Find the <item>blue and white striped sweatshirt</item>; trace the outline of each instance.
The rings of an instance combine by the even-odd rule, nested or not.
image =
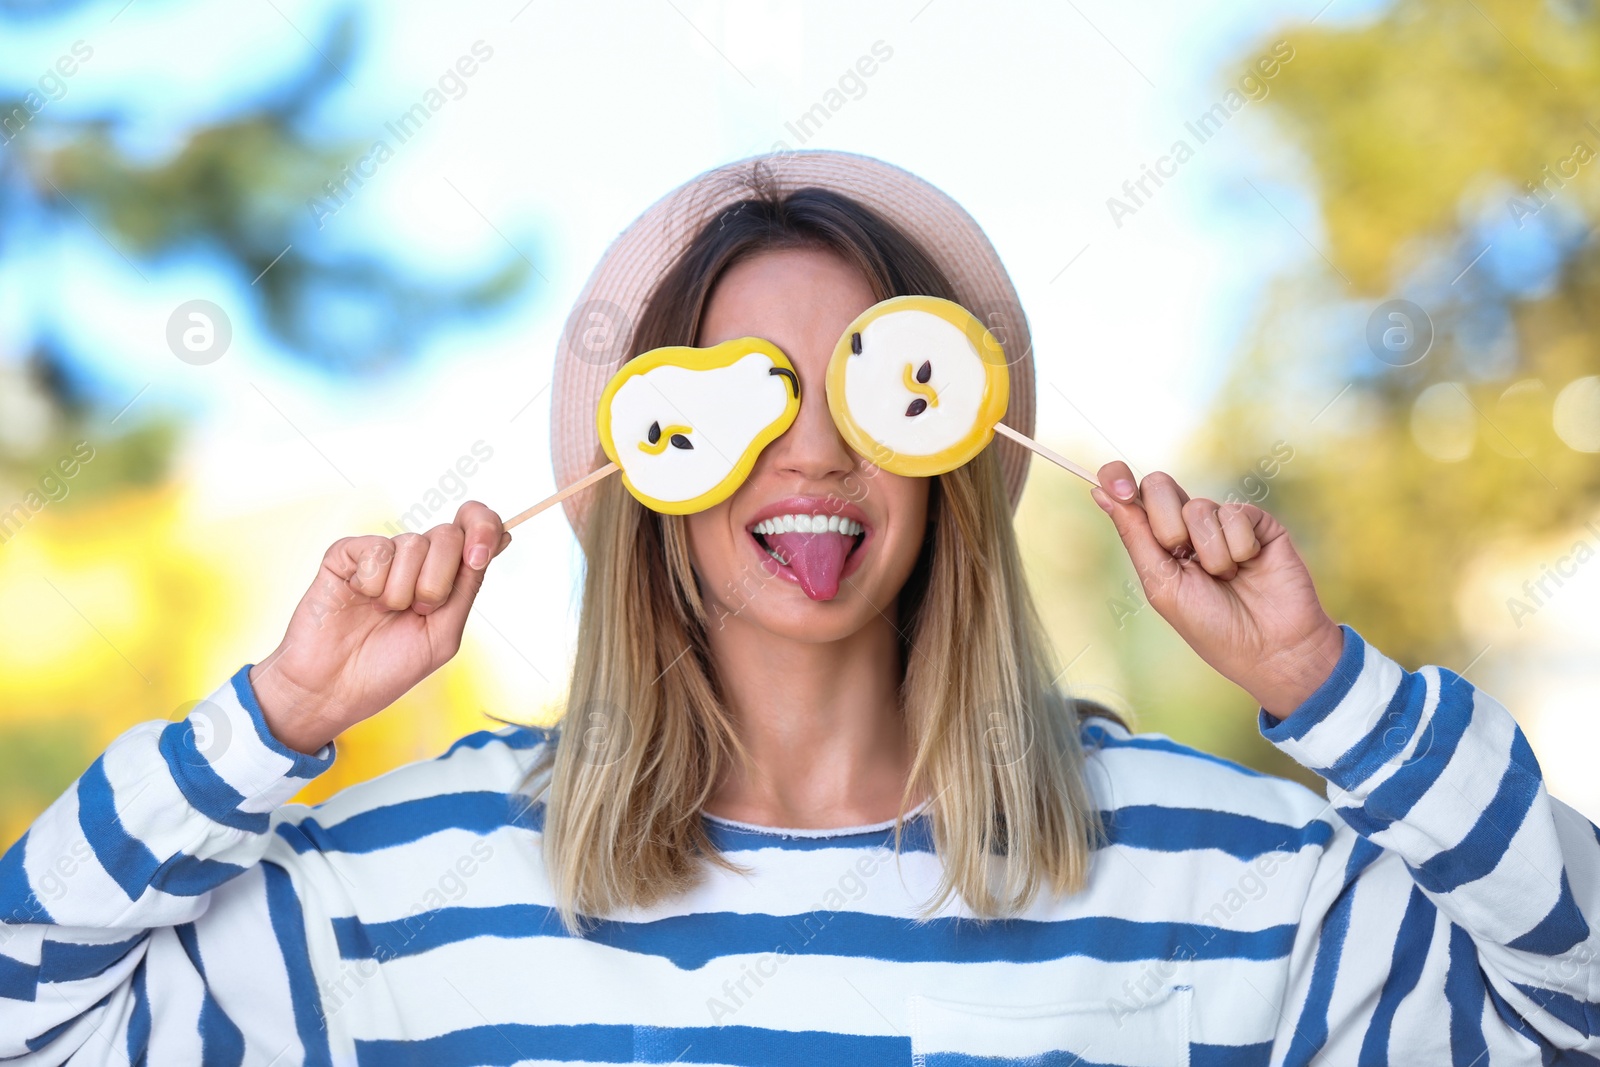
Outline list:
[[[242,670],[213,696],[209,744],[196,746],[193,720],[141,723],[122,734],[0,860],[0,1056],[37,1064],[480,1065],[605,1063],[1006,1065],[1519,1064],[1600,1062],[1596,917],[1600,917],[1600,830],[1545,791],[1534,754],[1506,708],[1447,668],[1403,669],[1346,627],[1343,654],[1330,679],[1282,722],[1258,711],[1263,736],[1328,780],[1327,796],[1099,717],[1085,722],[1091,788],[1112,832],[1081,894],[1040,901],[1021,917],[980,924],[956,899],[930,924],[911,922],[940,877],[921,811],[896,861],[890,825],[784,832],[705,815],[714,840],[752,875],[709,869],[702,884],[677,900],[603,921],[582,939],[563,932],[540,860],[541,803],[513,791],[548,732],[512,727],[464,736],[439,757],[395,769],[310,808],[287,800],[333,762],[333,745],[307,757],[271,737]]]

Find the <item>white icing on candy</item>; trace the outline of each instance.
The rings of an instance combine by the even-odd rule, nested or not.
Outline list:
[[[791,387],[785,375],[769,373],[776,364],[767,354],[755,350],[725,367],[702,369],[665,364],[627,378],[616,391],[609,408],[610,449],[636,496],[652,498],[658,502],[688,502],[712,492],[734,473],[762,431],[785,415]],[[669,426],[688,426],[683,435],[694,448],[664,447],[653,454],[639,447],[648,442],[651,423],[659,424],[664,439]]]
[[[880,444],[902,455],[929,456],[959,447],[972,433],[983,402],[987,373],[983,359],[962,330],[944,318],[920,309],[889,312],[869,322],[861,332],[861,351],[845,360],[845,403],[859,427]],[[914,416],[906,416],[908,403],[920,395],[907,389],[903,381],[904,367],[919,368],[925,360],[931,365],[930,384],[939,401]]]

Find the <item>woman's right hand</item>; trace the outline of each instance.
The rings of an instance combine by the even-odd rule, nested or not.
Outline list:
[[[311,755],[349,727],[381,711],[455,655],[460,645],[466,618],[483,582],[488,562],[511,542],[499,516],[480,502],[463,503],[453,523],[436,526],[424,534],[404,533],[392,538],[374,535],[343,538],[328,549],[314,582],[296,608],[282,642],[274,652],[252,668],[248,677],[273,736],[292,749]]]

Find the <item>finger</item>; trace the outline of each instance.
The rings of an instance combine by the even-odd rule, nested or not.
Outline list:
[[[444,524],[429,530],[426,536],[428,549],[418,577],[412,608],[419,614],[426,614],[442,606],[450,596],[460,570],[464,534],[461,528],[453,524]]]
[[[333,544],[324,556],[324,566],[356,592],[367,597],[377,597],[383,590],[394,554],[394,546],[390,539],[379,535],[367,535],[342,539]]]
[[[439,645],[452,656],[459,647],[467,617],[486,577],[486,569],[476,570],[469,567],[460,567],[454,585],[446,602],[430,614],[430,622],[443,628]]]
[[[1138,490],[1135,478],[1127,463],[1119,459],[1105,464],[1097,471],[1100,486],[1111,495],[1124,503],[1136,498]]]
[[[1183,515],[1183,509],[1190,499],[1188,495],[1168,473],[1155,471],[1145,477],[1140,488],[1140,498],[1149,516],[1149,523],[1157,541],[1171,553],[1191,545],[1189,531]]]
[[[501,534],[505,532],[500,516],[479,501],[467,501],[458,511],[454,525],[463,533],[463,560],[469,568],[481,571],[499,550]]]
[[[1197,560],[1208,573],[1220,578],[1229,579],[1237,572],[1237,565],[1232,557],[1217,514],[1217,504],[1208,498],[1193,498],[1182,506],[1182,515],[1187,527],[1190,543],[1194,546]]]
[[[497,556],[507,547],[512,543],[512,534],[508,531],[503,530],[501,533],[499,543],[493,555]]]
[[[1224,504],[1218,510],[1218,518],[1223,530],[1231,558],[1237,562],[1243,562],[1254,558],[1262,549],[1255,532],[1256,516],[1249,511],[1256,505],[1246,503],[1236,504]]]
[[[405,532],[393,538],[394,558],[389,567],[388,574],[380,599],[382,605],[393,612],[410,608],[414,600],[417,580],[429,548],[428,539],[414,532]]]
[[[1165,590],[1181,573],[1181,564],[1154,538],[1145,509],[1136,501],[1127,502],[1120,501],[1100,487],[1093,487],[1090,492],[1100,507],[1108,512],[1141,580],[1146,595],[1153,604],[1164,598]]]

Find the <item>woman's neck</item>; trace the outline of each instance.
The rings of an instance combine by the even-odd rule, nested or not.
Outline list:
[[[845,640],[818,644],[789,640],[733,617],[710,635],[711,651],[735,727],[755,762],[748,778],[735,767],[719,785],[705,810],[715,815],[759,825],[815,829],[862,825],[895,817],[912,758],[897,697],[903,670],[897,632],[883,615]]]

